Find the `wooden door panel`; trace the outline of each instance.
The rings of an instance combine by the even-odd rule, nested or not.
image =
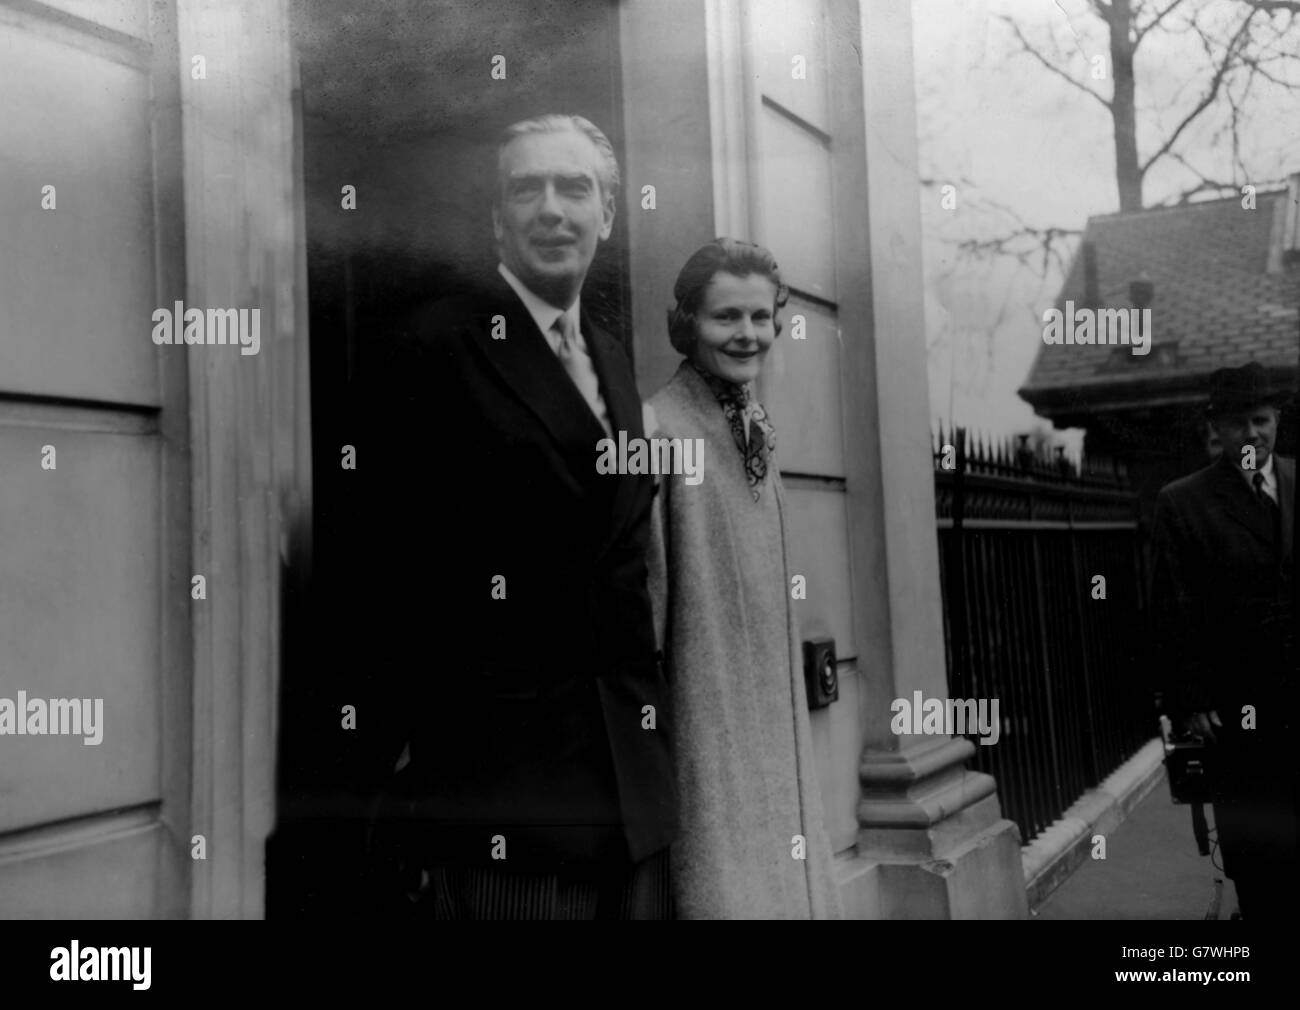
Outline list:
[[[141,38],[147,39],[149,35],[149,19],[148,0],[43,0],[44,5],[113,30]]]
[[[811,716],[828,829],[837,852],[856,840],[856,808],[860,792],[856,771],[863,740],[858,702],[858,644],[854,639],[854,592],[849,562],[852,518],[847,507],[847,454],[855,452],[861,433],[843,430],[845,396],[861,394],[840,384],[857,348],[846,343],[852,328],[838,310],[836,230],[846,218],[832,186],[832,152],[838,132],[859,128],[837,119],[830,98],[826,15],[821,0],[755,0],[738,6],[744,50],[737,54],[748,82],[744,102],[747,166],[742,185],[747,186],[748,221],[753,238],[771,249],[794,292],[783,314],[786,328],[759,386],[777,426],[777,457],[785,478],[791,510],[787,533],[793,571],[807,577],[807,599],[795,603],[802,638],[834,637],[841,680],[841,699]],[[791,330],[794,315],[805,317],[805,339],[794,340]]]
[[[189,487],[185,350],[152,344],[152,310],[183,297],[178,61],[172,7],[135,0],[61,0],[48,4],[0,0],[0,221],[0,530],[0,699],[102,699],[102,741],[88,746],[83,735],[0,735],[0,917],[130,917],[179,912],[187,905],[181,849],[188,850],[190,622],[189,575]],[[55,186],[53,210],[41,207],[45,185]],[[54,447],[54,469],[42,467],[46,445]]]
[[[20,425],[0,425],[0,511],[5,527],[5,569],[0,585],[0,650],[5,666],[3,696],[13,699],[20,688],[31,698],[103,698],[102,742],[87,746],[79,736],[0,736],[0,832],[157,798],[159,786],[159,603],[158,470],[155,436]],[[42,445],[55,446],[57,468],[48,472],[40,467]],[[73,414],[63,419],[69,424],[83,419]]]
[[[829,132],[829,105],[825,58],[825,17],[821,3],[807,0],[744,0],[744,14],[749,19],[751,38],[755,41],[749,54],[755,85],[762,93],[822,131]],[[794,61],[795,56],[802,57],[802,66]]]
[[[0,331],[0,386],[4,391],[150,405],[159,404],[156,350],[150,339],[154,286],[149,86],[148,73],[21,27],[0,23],[0,92],[4,97],[4,114],[0,118],[0,254]],[[44,209],[45,186],[53,186],[54,209]]]
[[[764,400],[777,431],[777,458],[783,470],[829,477],[845,476],[844,437],[840,418],[841,398],[840,378],[844,364],[836,314],[824,306],[793,294],[782,315],[784,331],[769,354]],[[804,318],[804,338],[795,340],[792,330],[796,314]]]
[[[23,919],[72,919],[149,918],[159,905],[155,870],[162,831],[154,815],[146,814],[130,814],[95,822],[89,831],[77,829],[38,839],[40,843],[0,858],[0,917]]]

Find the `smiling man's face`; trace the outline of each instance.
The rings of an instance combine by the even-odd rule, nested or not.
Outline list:
[[[567,308],[578,295],[599,243],[610,236],[614,215],[613,197],[604,193],[599,181],[600,152],[586,136],[570,129],[556,132],[526,134],[511,141],[502,152],[499,201],[493,209],[494,233],[503,264],[528,288],[558,308]]]

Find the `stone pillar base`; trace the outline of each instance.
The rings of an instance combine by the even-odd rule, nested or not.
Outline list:
[[[992,777],[963,768],[975,747],[965,739],[942,738],[905,752],[867,752],[862,763],[863,796],[859,805],[860,828],[856,854],[837,864],[846,914],[855,919],[1019,919],[1029,917],[1017,825],[1002,817]]]

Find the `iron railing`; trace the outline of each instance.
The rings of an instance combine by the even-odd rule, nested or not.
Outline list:
[[[1144,574],[1138,527],[1138,502],[1121,465],[1093,458],[1074,465],[1059,450],[1054,457],[1032,451],[1022,437],[1019,446],[970,437],[963,428],[946,434],[941,427],[934,446],[937,518],[950,698],[999,700],[1000,736],[995,745],[977,745],[973,766],[996,777],[1004,815],[1018,823],[1025,843],[1058,818],[1086,790],[1097,785],[1153,736],[1152,705],[1142,672],[1141,641]]]

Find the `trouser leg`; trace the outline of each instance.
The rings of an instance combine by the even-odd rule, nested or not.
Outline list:
[[[516,919],[535,920],[570,920],[671,919],[673,915],[667,850],[634,865],[619,863],[602,866],[568,868],[551,872],[523,872],[503,868],[437,865],[429,869],[427,885],[419,901],[420,912],[434,919],[455,921]]]

